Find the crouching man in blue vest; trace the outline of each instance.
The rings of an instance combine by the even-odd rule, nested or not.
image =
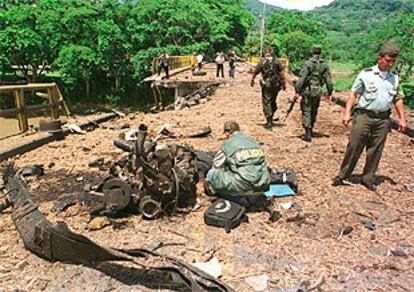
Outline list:
[[[265,154],[258,143],[251,138],[241,132],[238,123],[234,121],[229,121],[224,124],[224,132],[226,139],[217,153],[213,162],[213,166],[207,174],[207,192],[211,191],[212,195],[226,198],[227,199],[238,201],[237,197],[262,193],[269,189],[270,181],[270,177],[266,161]]]

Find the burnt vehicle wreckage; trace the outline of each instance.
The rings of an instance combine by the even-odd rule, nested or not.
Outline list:
[[[154,138],[149,138],[146,126],[142,124],[134,134],[133,141],[118,139],[114,141],[114,145],[127,153],[125,157],[109,166],[109,173],[98,186],[92,189],[87,188],[84,192],[67,194],[55,203],[52,211],[59,212],[79,201],[86,202],[92,215],[116,216],[123,212],[134,213],[139,213],[146,219],[154,219],[164,215],[168,216],[180,211],[189,211],[196,203],[196,186],[201,176],[202,178],[211,166],[213,157],[213,153],[195,151],[189,147],[173,143],[157,144],[160,134],[175,138],[175,134],[164,129]],[[212,129],[204,129],[197,134],[205,135],[210,133]]]
[[[214,153],[209,152],[195,151],[191,147],[172,143],[156,144],[162,135],[173,139],[178,136],[163,128],[154,139],[149,137],[147,127],[141,124],[134,134],[133,139],[116,139],[113,144],[127,153],[123,158],[109,166],[109,175],[102,179],[101,183],[93,188],[87,186],[83,192],[66,194],[55,202],[52,211],[59,212],[78,202],[86,203],[91,216],[118,216],[124,213],[139,213],[146,219],[155,219],[161,216],[168,216],[181,212],[190,212],[197,203],[197,184],[212,166]],[[12,164],[2,165],[0,180],[0,192],[4,192],[6,199],[0,205],[0,212],[8,208],[12,209],[12,219],[24,243],[25,248],[48,261],[59,261],[89,266],[93,267],[96,263],[110,261],[128,261],[150,274],[156,274],[159,282],[169,289],[199,291],[232,291],[232,289],[215,278],[192,266],[174,258],[159,254],[152,250],[141,249],[123,250],[107,248],[98,245],[82,235],[73,233],[63,221],[54,225],[41,213],[30,197],[25,180],[26,176],[41,176],[44,170],[38,165],[17,170]],[[270,170],[273,182],[286,182],[286,175]],[[270,212],[270,219],[280,217],[270,207],[269,201],[265,201],[263,209]],[[195,134],[185,137],[203,137],[212,131],[206,128]],[[297,181],[295,176],[288,173],[293,186],[297,191]]]

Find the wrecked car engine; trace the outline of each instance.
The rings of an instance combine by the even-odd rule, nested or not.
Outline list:
[[[147,127],[142,123],[131,138],[125,139],[118,139],[113,142],[116,147],[126,152],[125,156],[120,160],[113,163],[109,166],[109,173],[98,186],[88,189],[81,193],[66,194],[55,204],[52,210],[56,212],[62,211],[67,207],[78,202],[86,203],[89,212],[93,215],[117,216],[119,212],[139,213],[146,219],[155,219],[162,215],[169,216],[179,211],[185,211],[196,205],[196,186],[200,177],[210,166],[210,156],[203,154],[199,170],[197,160],[197,153],[189,147],[172,143],[156,143],[161,138],[160,134],[154,138],[149,137]]]

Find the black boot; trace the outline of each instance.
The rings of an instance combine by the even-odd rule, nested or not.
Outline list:
[[[269,129],[271,129],[273,125],[273,122],[271,117],[268,117],[267,120],[266,125],[265,123],[264,128]]]
[[[303,136],[302,135],[302,140],[306,141],[307,142],[311,142],[311,128],[305,128],[305,132]]]

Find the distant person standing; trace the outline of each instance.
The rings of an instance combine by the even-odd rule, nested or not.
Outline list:
[[[202,68],[202,65],[204,57],[205,56],[201,53],[197,55],[196,60],[197,58],[197,64],[199,72]]]
[[[163,69],[164,70],[166,74],[166,78],[169,78],[169,55],[165,52],[163,52],[158,58],[158,75],[159,77],[161,73]]]
[[[360,72],[355,81],[348,99],[342,123],[348,127],[352,126],[349,141],[339,173],[332,181],[333,186],[343,185],[345,180],[350,177],[355,167],[364,148],[366,149],[366,161],[361,180],[361,184],[370,190],[375,191],[376,187],[374,180],[374,176],[379,164],[387,135],[391,127],[390,115],[393,104],[399,117],[399,131],[405,131],[407,126],[402,95],[398,94],[399,87],[400,83],[399,76],[391,70],[397,59],[399,51],[393,44],[388,43],[383,46],[378,55],[377,60],[377,65]],[[355,103],[356,103],[353,117],[351,113]]]
[[[190,58],[191,70],[193,72],[194,72],[196,67],[197,61],[196,53],[194,52],[193,52]]]
[[[305,141],[310,142],[313,135],[313,130],[316,120],[321,97],[323,92],[323,86],[326,85],[329,98],[330,100],[333,90],[333,85],[329,66],[321,57],[321,52],[322,50],[320,45],[315,45],[312,49],[312,57],[305,62],[300,72],[300,76],[295,86],[295,100],[302,96],[301,104],[302,116],[302,125],[305,131],[304,135],[301,137]]]
[[[278,93],[281,89],[286,90],[286,80],[284,71],[284,67],[277,58],[273,54],[272,48],[267,48],[264,52],[264,57],[260,60],[255,69],[251,81],[251,86],[254,87],[255,83],[255,78],[258,74],[262,74],[262,79],[260,83],[262,90],[262,99],[263,111],[266,118],[266,124],[263,126],[267,129],[271,129],[273,125],[273,118],[275,113],[277,109],[277,105],[276,101]]]
[[[235,76],[235,66],[236,56],[234,51],[229,54],[229,74],[230,78],[234,78]]]
[[[215,58],[216,66],[216,77],[219,77],[221,71],[221,77],[225,78],[224,77],[224,65],[225,59],[223,53],[220,52],[216,54],[216,60]]]

